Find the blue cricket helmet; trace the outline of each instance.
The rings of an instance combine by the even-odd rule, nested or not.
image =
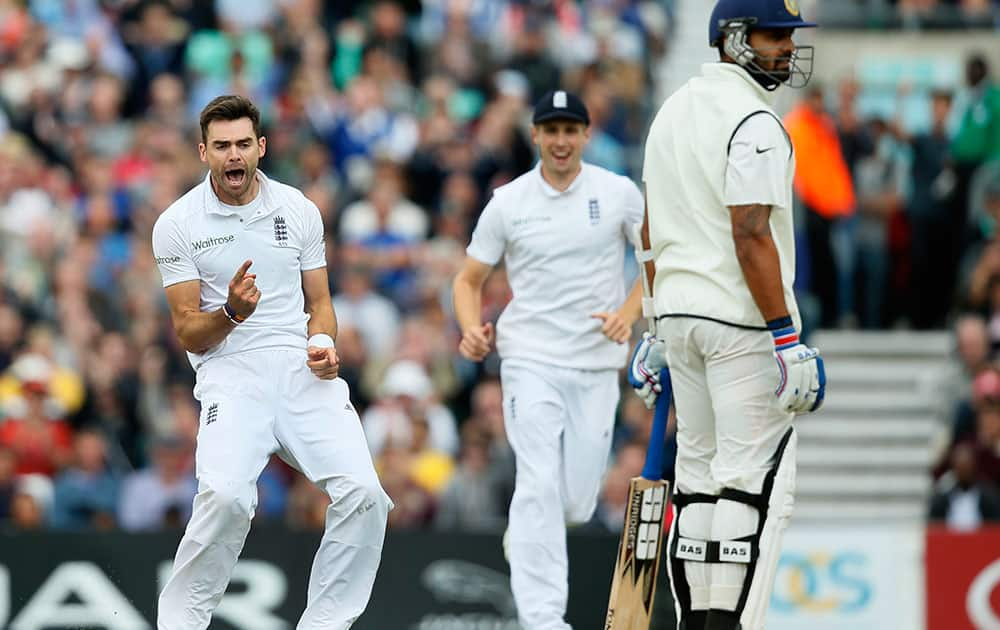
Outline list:
[[[731,20],[745,18],[750,28],[816,28],[816,23],[805,21],[801,14],[798,0],[718,0],[711,16],[709,27],[709,45],[716,46],[724,34],[723,27]]]

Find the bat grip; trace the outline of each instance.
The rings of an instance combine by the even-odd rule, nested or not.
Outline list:
[[[651,433],[646,455],[645,463],[642,473],[642,477],[649,480],[662,480],[663,468],[663,453],[670,406],[672,395],[672,388],[668,369],[664,368],[660,372],[660,379],[662,390],[657,399]]]

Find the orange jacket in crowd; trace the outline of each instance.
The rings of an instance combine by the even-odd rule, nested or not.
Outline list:
[[[849,216],[855,211],[855,196],[853,182],[842,152],[841,146],[833,118],[828,114],[816,112],[802,102],[786,116],[784,123],[792,141],[796,157],[795,191],[799,197],[811,210],[828,219]]]

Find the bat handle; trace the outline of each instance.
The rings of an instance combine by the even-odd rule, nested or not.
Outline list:
[[[672,395],[672,389],[669,371],[665,368],[660,371],[660,379],[662,390],[657,399],[651,433],[646,455],[645,463],[642,473],[643,478],[656,481],[662,479],[663,467],[663,453],[670,406]]]

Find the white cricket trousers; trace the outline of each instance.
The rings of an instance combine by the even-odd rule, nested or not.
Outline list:
[[[719,495],[724,488],[760,495],[766,475],[776,466],[773,460],[780,442],[793,423],[794,415],[781,409],[774,391],[780,378],[773,354],[773,341],[770,332],[743,329],[697,318],[666,318],[658,324],[658,336],[664,340],[672,381],[677,420],[676,491],[685,494]],[[766,520],[759,539],[760,552],[741,619],[743,630],[762,630],[780,552],[780,543],[794,504],[796,436],[793,431],[776,474]],[[670,535],[699,540],[727,541],[756,533],[759,524],[758,509],[740,502],[721,499],[715,504],[698,503],[686,506]],[[693,610],[735,610],[744,587],[747,564],[684,562]]]
[[[204,630],[223,596],[250,527],[257,502],[256,481],[274,452],[327,492],[333,502],[327,510],[325,530],[311,570],[305,609],[297,630],[343,630],[349,628],[366,608],[380,560],[388,512],[393,505],[378,481],[357,413],[350,403],[348,388],[344,380],[321,381],[306,366],[306,352],[270,349],[211,359],[199,368],[195,393],[202,406],[196,453],[196,467],[199,489],[194,501],[192,515],[178,549],[170,575],[159,597],[157,630]]]
[[[501,378],[504,400],[503,410],[507,435],[516,459],[516,480],[505,544],[511,571],[511,584],[521,626],[526,630],[565,630],[571,627],[564,621],[568,594],[568,563],[566,543],[566,523],[584,523],[590,519],[595,509],[602,479],[608,463],[616,408],[619,400],[618,372],[614,370],[583,370],[563,368],[519,359],[509,359],[502,362]]]

